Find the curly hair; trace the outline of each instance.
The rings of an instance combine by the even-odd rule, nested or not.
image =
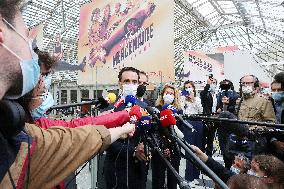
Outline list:
[[[265,173],[266,176],[273,178],[274,182],[279,183],[283,183],[284,181],[284,163],[273,155],[256,155],[253,159],[257,164],[258,162],[259,168],[260,170]]]
[[[14,25],[14,21],[15,15],[16,15],[18,10],[20,10],[20,5],[22,1],[23,0],[1,0],[0,3],[0,13],[1,17],[5,19],[7,21],[13,25]]]
[[[38,54],[39,60],[40,63],[44,64],[46,69],[48,70],[54,68],[57,64],[58,62],[54,56],[52,56],[47,52],[42,51],[38,50],[35,52]]]
[[[163,95],[166,89],[169,88],[173,89],[174,91],[174,97],[175,95],[174,102],[171,104],[174,106],[179,110],[181,109],[181,99],[179,90],[173,85],[171,84],[165,84],[159,96],[159,97],[156,102],[156,106],[163,106],[164,104]]]

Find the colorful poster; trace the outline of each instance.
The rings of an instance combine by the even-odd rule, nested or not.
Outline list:
[[[78,84],[94,84],[94,80],[100,84],[116,84],[118,80],[117,76],[120,69],[127,66],[131,66],[149,73],[155,73],[150,75],[150,81],[156,83],[161,82],[161,77],[164,82],[174,81],[175,77],[174,72],[174,33],[173,29],[174,21],[174,1],[170,0],[112,0],[97,0],[82,6],[80,13],[79,42],[78,40],[78,62],[86,62],[86,71],[79,74]]]
[[[184,71],[183,76],[182,74],[183,81],[189,80],[195,82],[197,89],[201,89],[206,85],[209,74],[213,74],[213,77],[217,79],[218,83],[219,82],[224,79],[224,53],[229,52],[233,52],[239,49],[238,48],[237,46],[228,46],[226,47],[221,47],[217,48],[210,52],[198,51],[199,50],[185,52],[185,56]]]

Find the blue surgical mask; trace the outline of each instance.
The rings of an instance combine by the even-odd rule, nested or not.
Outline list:
[[[273,92],[272,94],[272,98],[273,98],[275,102],[284,102],[284,92]]]
[[[44,82],[46,90],[50,90],[49,89],[51,85],[51,77],[52,76],[49,75],[45,76],[44,81]]]
[[[24,60],[19,57],[19,56],[3,43],[1,45],[7,50],[19,59],[20,61],[19,63],[21,67],[23,79],[22,84],[22,89],[21,94],[15,94],[11,95],[7,94],[6,93],[5,98],[10,99],[17,99],[23,96],[27,93],[31,91],[37,84],[39,80],[40,74],[40,67],[38,63],[38,55],[33,51],[32,47],[32,43],[30,40],[30,42],[22,35],[18,32],[16,30],[13,25],[12,25],[4,19],[2,18],[3,21],[7,24],[19,35],[28,43],[31,55],[32,55],[32,59],[28,60]]]
[[[216,90],[216,85],[214,84],[210,84],[209,92],[210,91],[211,92],[215,92]]]
[[[34,121],[35,120],[40,119],[40,118],[45,117],[46,117],[46,111],[51,108],[54,104],[54,100],[51,94],[52,93],[48,93],[42,98],[44,98],[42,104],[38,107],[35,109],[31,111],[31,115]],[[39,98],[41,98],[40,96]]]

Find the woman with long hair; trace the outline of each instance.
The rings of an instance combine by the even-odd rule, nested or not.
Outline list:
[[[160,162],[164,162],[157,153],[153,151],[152,162],[152,188],[165,188],[165,177],[167,170],[167,186],[166,188],[171,189],[177,189],[177,180],[170,170],[168,170],[165,164]],[[160,141],[160,148],[164,150],[164,155],[171,163],[174,168],[179,172],[180,158],[180,148],[177,149],[174,144],[169,142],[170,137],[169,133],[168,128],[164,128],[159,125],[159,132],[161,136]],[[179,90],[174,86],[170,84],[166,84],[161,91],[160,95],[156,102],[156,106],[160,111],[164,105],[171,105],[176,107],[178,111],[181,111],[180,97]]]
[[[183,88],[182,95],[181,100],[182,98],[182,109],[184,113],[184,114],[188,115],[197,114],[202,114],[203,112],[203,108],[201,103],[201,99],[196,95],[196,89],[193,81],[186,81]],[[203,121],[188,121],[193,127],[195,131],[189,130],[191,129],[185,128],[183,131],[185,140],[190,144],[192,144],[199,147],[199,148],[204,150],[205,141],[204,136],[204,126],[202,122]],[[200,171],[194,167],[191,162],[187,160],[186,162],[185,179],[188,181],[194,181],[193,185],[194,184],[198,184],[196,183],[198,182],[193,180],[199,178]]]

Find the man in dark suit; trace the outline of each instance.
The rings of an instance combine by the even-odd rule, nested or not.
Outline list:
[[[112,144],[107,151],[105,162],[105,177],[107,189],[123,189],[127,188],[132,189],[146,189],[146,159],[144,151],[144,147],[143,143],[139,140],[139,136],[135,135],[130,141],[121,139]],[[119,85],[121,90],[121,98],[125,98],[127,95],[131,95],[136,96],[139,79],[139,71],[132,67],[124,67],[119,73],[118,77],[119,81]],[[148,105],[137,99],[136,104],[143,108]],[[119,111],[128,107],[124,104],[123,104],[116,108],[115,107],[115,111]]]

